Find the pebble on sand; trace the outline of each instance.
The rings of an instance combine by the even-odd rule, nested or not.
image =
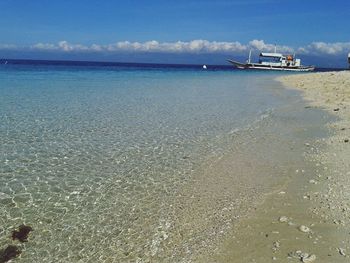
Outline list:
[[[313,184],[317,184],[317,181],[312,179],[308,181],[310,182],[309,183]]]
[[[310,228],[304,225],[300,225],[302,226],[298,226],[300,227],[298,228],[301,232],[306,233],[310,232]]]
[[[288,221],[288,217],[284,216],[282,216],[279,218],[279,222],[283,223]]]
[[[301,258],[302,262],[307,263],[312,262],[316,260],[316,255],[313,254],[311,255],[304,256]]]
[[[345,249],[341,248],[338,248],[338,251],[340,255],[345,256],[346,256]]]
[[[288,253],[288,257],[292,258],[296,258],[305,263],[309,263],[315,261],[316,259],[316,255],[312,254],[311,255],[308,253],[300,251],[302,250],[299,250],[295,251]]]
[[[279,241],[275,241],[273,244],[273,245],[275,248],[279,248],[280,246],[280,242]]]

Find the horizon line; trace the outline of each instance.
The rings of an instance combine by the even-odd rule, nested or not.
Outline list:
[[[116,64],[133,65],[161,66],[163,65],[166,66],[179,66],[196,67],[206,65],[206,66],[217,67],[225,67],[234,69],[236,68],[231,65],[227,64],[228,65],[222,64],[209,64],[177,63],[163,63],[141,62],[134,62],[108,61],[86,60],[72,60],[50,59],[26,59],[6,58],[0,58],[0,65],[4,65],[3,61],[4,62],[17,62],[15,61],[21,62],[19,61],[26,62],[44,62],[73,63],[83,63],[106,64],[110,64],[111,67],[112,66]],[[335,67],[315,67],[318,69],[327,69],[342,70],[346,70],[349,68]],[[73,65],[70,66],[85,66],[87,65],[82,65],[77,64]],[[110,65],[100,65],[103,66],[108,66]],[[47,64],[50,65],[56,65],[54,64]]]

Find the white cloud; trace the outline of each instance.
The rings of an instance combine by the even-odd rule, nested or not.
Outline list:
[[[262,51],[270,52],[274,52],[276,47],[276,50],[279,52],[283,52],[292,53],[296,50],[291,47],[271,44],[267,44],[262,40],[253,40],[249,42],[249,46],[250,48]]]
[[[248,45],[244,45],[238,42],[222,42],[202,40],[194,40],[186,42],[181,41],[173,42],[165,42],[161,43],[157,41],[153,40],[152,41],[142,42],[135,42],[123,41],[112,44],[104,45],[94,44],[90,46],[86,46],[78,44],[71,44],[66,41],[61,41],[57,44],[43,43],[39,43],[31,46],[30,49],[43,50],[60,50],[65,52],[78,51],[107,51],[111,52],[118,51],[129,51],[152,52],[160,52],[179,53],[186,52],[190,53],[205,52],[209,53],[222,52],[239,52],[246,51],[251,47]]]
[[[0,42],[0,50],[13,49],[17,49],[17,46],[12,44],[1,44]]]
[[[152,41],[142,42],[134,42],[124,41],[106,45],[102,45],[94,44],[90,46],[86,46],[78,44],[71,44],[66,41],[61,41],[57,44],[43,43],[39,43],[31,46],[30,48],[36,50],[56,50],[65,52],[82,51],[100,52],[103,51],[107,52],[128,51],[150,52],[179,53],[185,52],[192,53],[204,52],[208,53],[223,52],[238,52],[247,51],[249,47],[238,42],[218,42],[214,41],[212,42],[205,40],[195,40],[187,42],[180,41],[174,42],[165,42],[161,43],[157,41],[153,40]]]
[[[101,51],[104,49],[97,49],[98,45],[95,45],[95,44],[90,47],[85,46],[80,44],[70,44],[69,42],[65,41],[61,41],[56,44],[46,43],[38,43],[34,45],[31,46],[30,49],[39,50],[47,50],[45,51],[55,50],[67,52],[76,51]]]
[[[33,49],[46,50],[57,50],[57,46],[53,44],[43,43],[38,43],[32,46]]]
[[[99,51],[103,51],[103,49],[100,45],[94,44],[91,46],[91,50],[94,51],[98,52]]]
[[[58,49],[64,51],[68,52],[71,51],[91,51],[92,49],[92,47],[88,47],[80,44],[71,44],[66,41],[60,41],[58,44]]]
[[[350,52],[350,42],[342,42],[332,43],[318,42],[314,42],[312,43],[306,47],[306,51],[309,53],[323,54],[334,55]]]
[[[16,50],[57,51],[64,52],[132,52],[150,52],[173,53],[245,53],[252,49],[258,51],[273,52],[275,49],[275,45],[270,43],[265,43],[264,40],[253,40],[246,44],[243,44],[237,41],[233,42],[223,42],[203,40],[199,39],[200,40],[169,42],[159,42],[155,40],[143,42],[135,42],[123,41],[105,45],[93,44],[89,46],[80,44],[73,44],[66,41],[61,41],[55,44],[51,43],[38,43],[29,47],[18,47],[14,45],[0,44],[0,49],[3,50],[9,49]],[[314,42],[306,46],[294,47],[282,45],[277,45],[276,47],[278,52],[289,53],[295,52],[300,54],[323,55],[321,54],[333,55],[337,55],[349,52],[350,50],[350,42],[327,43],[321,42]]]

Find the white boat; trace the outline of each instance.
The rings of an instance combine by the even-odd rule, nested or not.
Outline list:
[[[251,62],[251,50],[249,53],[249,57],[246,63],[243,63],[232,60],[227,60],[233,65],[240,69],[254,69],[269,70],[292,71],[312,71],[316,68],[313,66],[305,66],[301,65],[301,60],[296,58],[295,59],[295,55],[284,55],[280,53],[263,53],[265,52],[260,53],[258,63]]]

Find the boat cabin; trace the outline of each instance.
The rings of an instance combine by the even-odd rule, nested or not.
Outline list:
[[[295,59],[293,55],[284,55],[280,53],[266,53],[262,52],[264,53],[260,53],[259,58],[259,63],[263,65],[276,66],[288,67],[289,66],[300,66],[300,59]]]

